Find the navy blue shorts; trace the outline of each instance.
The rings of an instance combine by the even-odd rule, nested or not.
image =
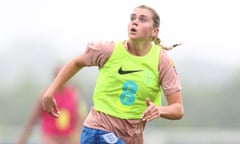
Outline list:
[[[121,138],[117,137],[114,133],[102,130],[101,130],[90,128],[83,126],[81,135],[81,139],[80,144],[125,144],[125,143]]]

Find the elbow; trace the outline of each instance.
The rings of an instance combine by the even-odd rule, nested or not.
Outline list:
[[[176,104],[174,104],[169,107],[168,107],[164,110],[166,111],[162,113],[161,116],[161,117],[171,120],[179,120],[183,118],[184,114],[184,109],[182,105],[183,104],[178,103]]]
[[[184,109],[181,105],[181,109],[180,107],[175,117],[176,120],[179,120],[183,118],[184,114]]]
[[[179,120],[183,118],[184,114],[184,109],[182,105],[180,104],[178,105],[174,105],[176,106],[175,109],[172,114],[171,118],[168,119],[175,120]]]
[[[179,113],[176,120],[178,120],[182,119],[184,115],[184,111],[183,110],[180,112]]]
[[[174,120],[181,120],[183,118],[184,114],[184,112],[180,112],[176,114],[170,118],[167,119]]]

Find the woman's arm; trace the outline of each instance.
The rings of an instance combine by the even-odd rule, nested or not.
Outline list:
[[[168,105],[166,106],[159,106],[161,107],[155,106],[148,98],[146,101],[147,108],[143,115],[142,119],[145,120],[152,120],[156,118],[160,117],[168,119],[181,119],[184,113],[182,98],[181,91],[181,86],[179,78],[175,68],[175,66],[172,60],[167,54],[165,51],[162,51],[160,55],[159,70],[159,82],[164,93],[165,94]]]
[[[142,119],[144,121],[150,121],[160,117],[172,120],[177,120],[182,118],[184,113],[184,110],[182,102],[181,92],[179,91],[180,92],[176,92],[167,96],[166,96],[168,104],[167,106],[157,106],[148,99],[146,101],[147,108],[143,114]]]
[[[87,46],[86,50],[80,55],[73,59],[64,66],[60,71],[49,88],[46,92],[43,97],[42,104],[44,110],[54,117],[59,117],[59,111],[57,107],[55,99],[54,100],[53,95],[57,90],[59,88],[65,83],[79,71],[82,67],[87,66],[97,66],[101,67],[107,60],[111,54],[113,50],[114,46],[114,42],[99,42],[97,43],[89,43]]]
[[[85,66],[84,56],[83,55],[79,55],[73,59],[64,66],[63,67],[57,75],[56,77],[50,86],[44,94],[43,96],[42,103],[43,109],[51,115],[56,118],[58,118],[60,113],[57,106],[56,102],[53,96],[54,96],[54,93],[61,87],[71,78],[83,67]]]
[[[166,106],[160,106],[158,109],[160,116],[160,117],[173,120],[181,119],[183,117],[184,111],[182,100],[181,91],[177,91],[179,92],[176,92],[172,94],[166,96],[167,101],[168,105]]]

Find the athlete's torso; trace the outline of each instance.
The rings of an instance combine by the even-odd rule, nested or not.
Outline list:
[[[149,53],[142,57],[132,55],[126,50],[124,46],[124,41],[116,43],[112,54],[108,60],[104,65],[99,71],[98,79],[97,80],[93,98],[94,102],[94,106],[96,110],[100,111],[118,118],[125,119],[140,119],[142,114],[146,108],[146,104],[145,102],[147,98],[150,98],[156,105],[160,105],[161,95],[161,91],[159,83],[158,70],[159,57],[160,51],[160,47],[153,45]]]
[[[92,108],[89,113],[84,122],[84,125],[91,128],[99,129],[114,132],[118,136],[122,138],[127,143],[132,142],[133,136],[138,134],[139,138],[136,143],[142,143],[143,141],[142,137],[143,131],[145,124],[141,119],[120,119],[98,111],[94,108]],[[159,82],[164,93],[167,95],[177,91],[181,89],[180,83],[179,82],[178,77],[170,59],[167,54],[163,49],[159,56],[158,66]],[[85,61],[85,64],[89,66],[97,66],[101,69],[104,65],[109,59],[113,52],[115,45],[113,42],[101,42],[94,43],[88,43],[86,50],[82,55]],[[128,67],[122,67],[122,71],[127,70]],[[119,66],[115,70],[116,74],[118,74]],[[127,41],[125,41],[125,49],[126,47]],[[126,131],[128,133],[122,133]]]

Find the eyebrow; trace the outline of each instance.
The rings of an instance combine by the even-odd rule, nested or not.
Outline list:
[[[139,17],[149,18],[149,16],[141,14]],[[133,14],[135,13],[131,14],[129,15],[131,16],[136,16],[138,14]]]

